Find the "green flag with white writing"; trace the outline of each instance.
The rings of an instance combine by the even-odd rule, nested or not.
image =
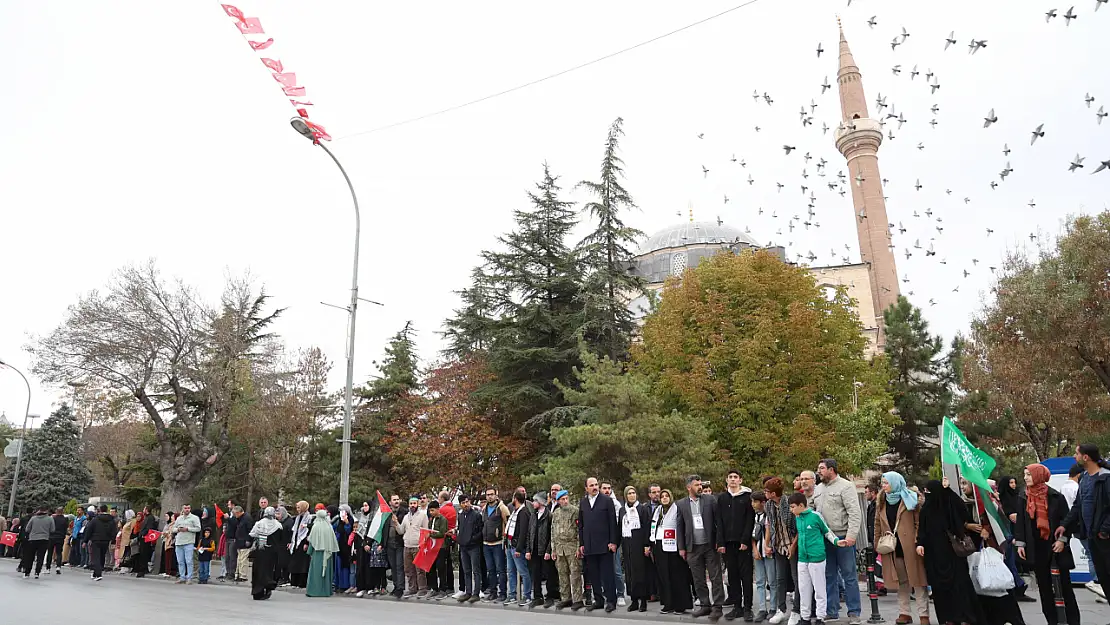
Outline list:
[[[947,416],[943,419],[941,448],[942,462],[958,466],[962,476],[972,483],[988,492],[992,491],[987,479],[990,474],[996,466],[996,462],[991,456],[971,445],[963,434]]]

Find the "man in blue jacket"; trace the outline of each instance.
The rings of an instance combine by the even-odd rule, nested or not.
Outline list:
[[[69,560],[69,566],[72,567],[82,566],[82,559],[84,536],[82,529],[87,520],[84,509],[80,507],[74,520],[70,538],[71,538]]]
[[[1060,526],[1054,531],[1057,541],[1053,546],[1053,551],[1059,553],[1068,549],[1068,533],[1087,540],[1098,577],[1104,593],[1110,591],[1110,471],[1097,446],[1091,443],[1086,443],[1076,447],[1075,461],[1084,467],[1085,473],[1081,475],[1078,492],[1074,504]]]

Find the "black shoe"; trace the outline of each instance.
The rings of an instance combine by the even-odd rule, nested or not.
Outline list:
[[[540,606],[544,604],[544,600],[541,598],[536,598],[531,601],[527,606],[531,609]]]
[[[640,601],[638,612],[646,612],[647,608],[647,603],[644,599]]]
[[[1020,594],[1015,597],[1018,602],[1036,602],[1037,600],[1030,596],[1024,594]]]
[[[723,616],[727,621],[731,621],[736,619],[737,617],[741,616],[741,610],[735,607]]]
[[[632,612],[637,611],[638,607],[639,601],[634,599],[630,601],[626,609],[628,612]]]
[[[585,608],[587,611],[591,611],[605,607],[603,603],[596,602],[593,602],[586,604]]]
[[[673,610],[665,606],[661,608],[659,613],[662,614],[672,614]]]
[[[719,621],[722,615],[722,609],[719,607],[713,607],[711,612],[708,618],[709,622],[715,623]]]
[[[572,611],[577,611],[583,608],[584,604],[581,602],[575,602],[571,604],[570,605],[570,609],[571,607]]]
[[[755,614],[753,622],[758,623],[762,622],[768,618],[768,611],[762,610]]]
[[[754,617],[753,613],[751,609],[745,610],[743,615],[744,621],[750,623],[754,621]]]
[[[691,616],[697,618],[697,617],[708,616],[712,611],[710,607],[704,606],[691,613]]]
[[[543,606],[545,609],[549,609],[555,605],[555,600],[549,598],[544,601]]]
[[[572,603],[573,602],[564,600],[557,603],[554,607],[558,610],[562,610],[568,607],[571,607]]]
[[[604,608],[606,613],[610,613],[616,610],[616,603],[606,603]]]

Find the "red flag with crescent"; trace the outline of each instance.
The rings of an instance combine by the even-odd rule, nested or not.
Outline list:
[[[413,564],[417,567],[426,572],[430,571],[434,564],[445,539],[434,539],[430,537],[431,529],[421,529],[420,540],[418,551],[413,560]]]

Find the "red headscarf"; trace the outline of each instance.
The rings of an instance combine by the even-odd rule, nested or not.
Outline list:
[[[317,503],[314,510],[318,511],[322,510],[326,510],[326,506],[321,503]]]
[[[1042,464],[1031,464],[1024,468],[1030,473],[1032,480],[1032,485],[1027,486],[1026,490],[1027,502],[1026,511],[1030,518],[1035,519],[1041,538],[1045,540],[1049,539],[1051,532],[1049,525],[1047,497],[1048,489],[1047,483],[1050,477],[1050,470]]]

